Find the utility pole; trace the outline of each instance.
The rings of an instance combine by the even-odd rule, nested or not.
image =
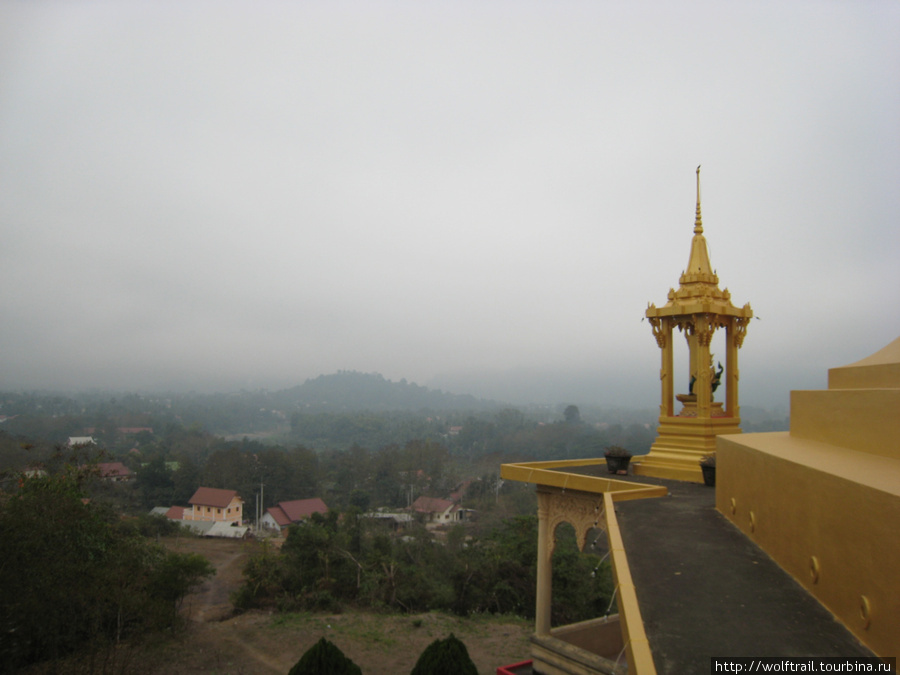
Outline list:
[[[258,534],[260,527],[260,517],[261,510],[264,505],[264,485],[261,480],[260,487],[260,491],[256,495],[256,530]]]

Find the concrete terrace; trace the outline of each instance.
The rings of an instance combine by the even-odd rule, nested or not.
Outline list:
[[[765,656],[793,657],[810,656],[874,656],[813,597],[715,509],[715,489],[700,484],[644,477],[624,476],[618,479],[668,487],[669,496],[616,503],[615,508],[644,624],[658,674],[710,673],[710,657]],[[572,470],[601,477],[607,471],[603,465]]]

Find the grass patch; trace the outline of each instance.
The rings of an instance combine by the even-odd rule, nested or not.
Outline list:
[[[305,628],[310,622],[317,621],[322,622],[321,618],[314,617],[310,612],[283,612],[275,614],[270,623],[271,626],[277,628]]]
[[[378,615],[359,613],[350,613],[337,615],[315,614],[308,612],[278,613],[271,618],[269,626],[274,629],[310,632],[336,638],[344,637],[374,646],[387,647],[395,646],[406,635],[423,632],[430,636],[443,638],[451,632],[460,635],[476,635],[488,625],[507,625],[520,626],[527,630],[532,622],[516,615],[475,614],[469,617],[461,617],[436,611],[413,615],[395,614],[391,615]]]
[[[323,634],[333,641],[344,638],[372,646],[387,648],[398,644],[395,635],[400,631],[409,630],[408,626],[399,622],[403,617],[385,617],[355,614],[329,615],[315,615],[308,613],[285,613],[274,616],[270,623],[271,628],[303,631]]]

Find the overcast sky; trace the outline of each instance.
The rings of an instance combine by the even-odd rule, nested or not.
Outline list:
[[[281,388],[339,370],[359,370],[433,386],[531,374],[603,382],[596,400],[614,400],[630,380],[650,407],[658,404],[659,352],[643,313],[649,301],[661,305],[687,262],[694,220],[696,165],[701,164],[703,219],[712,263],[737,306],[749,301],[756,313],[741,354],[742,403],[786,402],[789,389],[824,388],[827,369],[863,358],[900,336],[900,2],[527,2],[0,2],[0,389],[117,387],[131,390]]]

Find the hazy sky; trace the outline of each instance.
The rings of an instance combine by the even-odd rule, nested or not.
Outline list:
[[[900,334],[900,2],[527,2],[0,2],[0,388],[183,387],[205,390],[291,386],[341,368],[431,385],[545,374],[609,383],[596,399],[613,401],[626,380],[639,385],[648,406],[658,405],[659,350],[642,315],[649,301],[662,304],[688,260],[694,217],[696,165],[701,164],[703,217],[713,265],[738,306],[749,301],[757,314],[740,355],[743,403],[786,402],[788,389],[825,387],[826,369],[865,358]]]

